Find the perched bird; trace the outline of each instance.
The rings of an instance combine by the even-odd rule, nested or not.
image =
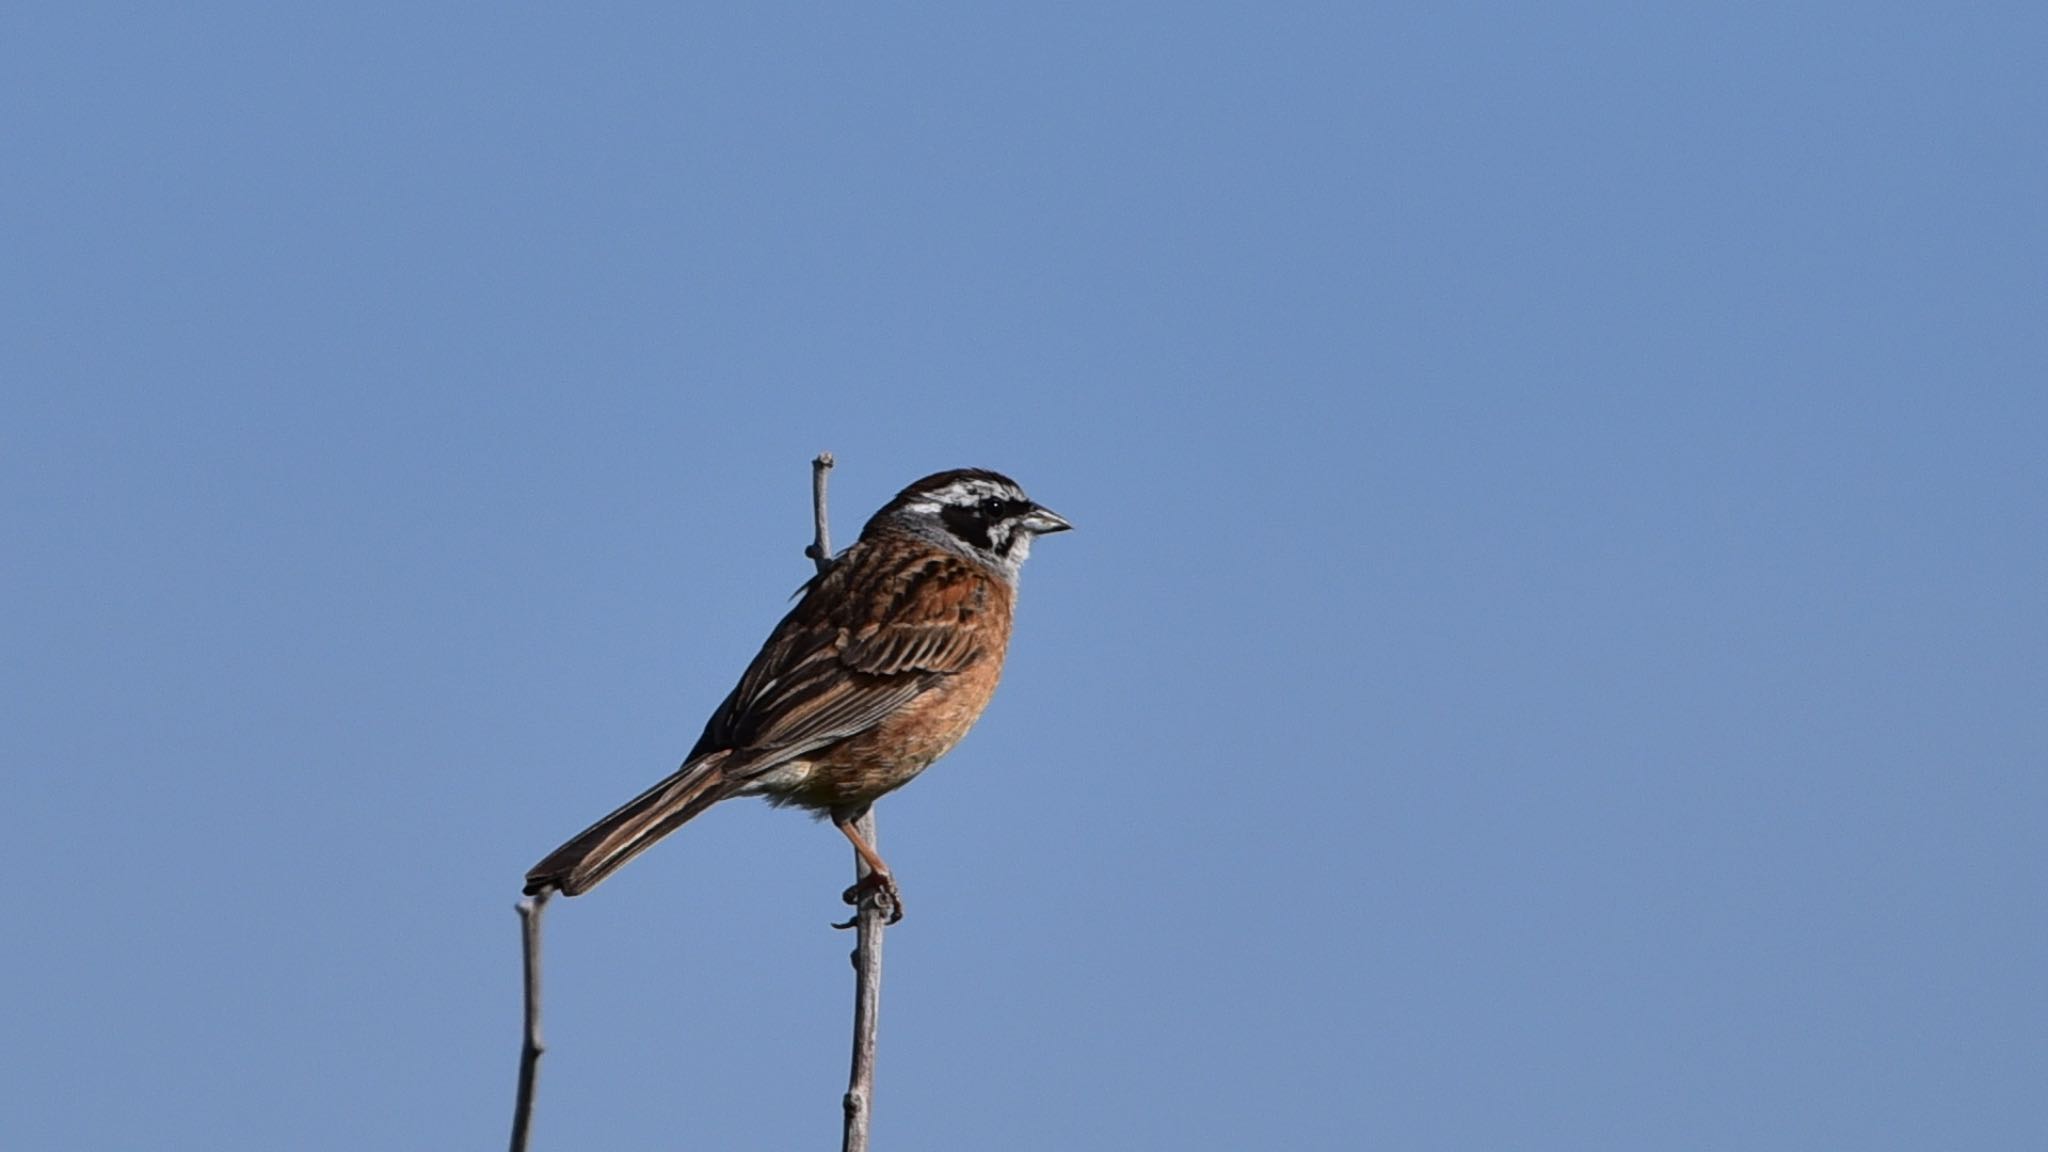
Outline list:
[[[901,786],[954,747],[979,718],[996,689],[1010,636],[1018,574],[1036,536],[1070,529],[1068,521],[1032,501],[1015,482],[990,470],[961,469],[931,475],[906,487],[867,522],[859,539],[802,589],[799,603],[781,620],[676,772],[565,843],[526,873],[525,892],[579,895],[710,805],[734,795],[761,795],[774,805],[797,805],[830,817],[871,870],[845,897],[852,904],[869,894],[886,896],[897,921],[903,906],[890,869],[853,826],[876,799]]]

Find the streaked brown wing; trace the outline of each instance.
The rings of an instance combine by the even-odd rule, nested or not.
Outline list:
[[[901,545],[887,539],[856,544],[828,573],[809,582],[799,603],[781,622],[731,694],[712,717],[690,758],[723,748],[739,749],[751,763],[765,767],[865,731],[939,681],[981,659],[975,616],[1000,607],[988,587],[989,577],[961,558],[934,558],[908,570],[881,563],[871,549]]]
[[[893,623],[876,628],[857,638],[840,652],[840,661],[848,667],[870,675],[889,676],[920,672],[957,672],[973,662],[977,632],[963,629],[958,623]]]

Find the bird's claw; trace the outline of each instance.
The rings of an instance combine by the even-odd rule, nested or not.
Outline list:
[[[887,912],[886,924],[893,926],[903,918],[903,902],[894,879],[889,873],[870,871],[842,894],[843,901],[856,909],[855,915],[846,922],[833,924],[834,928],[845,929],[856,927],[861,915],[871,907]]]

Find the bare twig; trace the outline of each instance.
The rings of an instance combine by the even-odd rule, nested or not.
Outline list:
[[[831,552],[827,494],[828,473],[835,463],[831,452],[821,452],[812,463],[812,489],[815,530],[814,542],[806,548],[805,554],[814,561],[818,574],[822,575],[831,568],[833,561]]]
[[[524,1030],[513,1125],[510,1146],[511,1152],[526,1152],[528,1142],[539,1060],[544,1050],[540,1028],[541,996],[540,983],[541,917],[550,893],[545,889],[536,895],[523,900],[516,906],[522,928],[524,1004]]]
[[[877,1042],[882,971],[882,952],[884,929],[892,909],[887,901],[864,897],[859,903],[856,917],[857,939],[852,959],[856,974],[856,994],[852,1059],[849,1087],[843,1101],[844,1119],[843,1152],[867,1152],[873,1093],[874,1066]],[[856,829],[871,847],[879,848],[872,808],[856,822]],[[868,869],[856,852],[856,879],[865,879]]]
[[[848,1091],[843,1098],[844,1118],[842,1152],[867,1152],[873,1088],[873,1071],[877,1044],[883,934],[891,906],[874,895],[864,895],[858,904],[855,920],[858,934],[852,960],[857,975],[852,1058]],[[821,453],[812,464],[815,541],[806,550],[822,576],[832,565],[827,504],[827,475],[835,463],[830,453]],[[872,809],[858,818],[855,829],[870,847],[878,845],[875,820]],[[857,883],[867,877],[868,867],[856,851],[855,860]]]

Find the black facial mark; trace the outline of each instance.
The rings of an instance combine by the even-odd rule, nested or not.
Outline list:
[[[941,521],[950,532],[969,546],[985,551],[992,547],[988,529],[989,522],[980,506],[964,507],[951,505],[941,507]]]

